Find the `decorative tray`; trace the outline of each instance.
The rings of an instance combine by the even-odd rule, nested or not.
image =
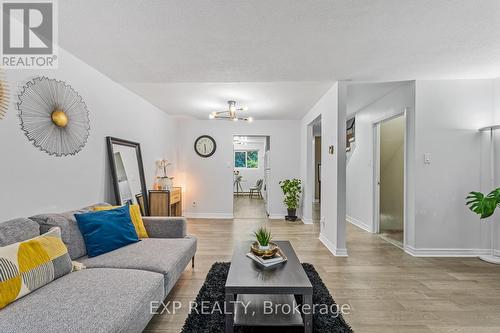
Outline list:
[[[269,249],[265,250],[260,249],[259,246],[258,241],[257,243],[256,241],[252,243],[251,248],[251,252],[257,256],[264,258],[270,258],[275,256],[275,255],[279,250],[279,248],[277,244],[273,242],[269,242]]]

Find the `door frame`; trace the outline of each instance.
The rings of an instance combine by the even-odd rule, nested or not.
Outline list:
[[[316,170],[315,155],[315,138],[313,129],[314,125],[319,124],[321,125],[321,131],[323,131],[322,115],[320,113],[306,125],[306,165],[306,171],[304,188],[304,192],[302,198],[302,213],[301,219],[304,224],[313,224],[312,214],[315,195],[315,187],[316,179],[315,174]],[[320,215],[320,233],[323,226],[323,219]],[[323,146],[324,142],[322,138],[321,144],[322,156],[323,154]],[[322,212],[321,207],[321,202],[320,205],[320,212]]]
[[[409,141],[408,134],[408,108],[393,112],[372,122],[373,148],[373,161],[372,165],[373,173],[373,182],[372,186],[373,192],[373,211],[372,232],[378,234],[380,233],[380,124],[399,117],[403,117],[404,121],[404,132],[403,137],[404,141],[403,174],[403,191],[404,195],[403,202],[403,249],[406,249],[407,239],[407,208],[408,192],[407,179],[408,175],[407,168],[407,157]]]
[[[263,195],[265,203],[265,210],[268,217],[270,216],[270,193],[272,190],[270,184],[272,184],[272,176],[271,161],[272,157],[271,150],[271,146],[272,136],[269,134],[239,134],[233,133],[231,136],[232,153],[231,172],[231,184],[233,184],[231,201],[232,205],[232,210],[233,214],[232,218],[234,218],[234,211],[235,207],[234,202],[235,201],[234,194],[234,175],[235,167],[234,154],[236,150],[234,148],[234,137],[251,137],[266,138],[266,142],[264,150],[264,160],[260,161],[259,159],[259,164],[262,163],[263,175],[265,181],[265,176],[267,171],[268,174],[267,183],[265,183],[266,188],[265,192],[265,196]],[[267,169],[265,166],[266,155],[268,155],[267,162]],[[246,133],[245,130],[241,132]]]

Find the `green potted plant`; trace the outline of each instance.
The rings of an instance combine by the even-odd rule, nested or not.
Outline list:
[[[472,211],[480,216],[480,219],[484,219],[489,217],[493,215],[497,207],[500,207],[500,188],[498,188],[485,195],[480,192],[470,192],[466,199],[466,204],[469,208]],[[492,227],[491,235],[491,255],[480,256],[480,259],[491,263],[500,264],[500,257],[495,255],[495,229],[496,228]],[[494,222],[492,220],[492,226]]]
[[[466,204],[470,210],[479,215],[481,219],[483,219],[492,216],[496,208],[500,206],[500,188],[497,188],[485,196],[482,192],[470,192],[466,199],[467,200]]]
[[[300,179],[294,179],[287,179],[279,182],[284,195],[284,203],[287,207],[288,213],[288,217],[296,218],[296,211],[299,205],[301,192],[302,192],[301,181]]]
[[[265,228],[264,227],[260,227],[257,231],[254,232],[254,235],[259,245],[259,249],[262,250],[267,250],[271,247],[270,246],[269,244],[272,238],[271,232]]]

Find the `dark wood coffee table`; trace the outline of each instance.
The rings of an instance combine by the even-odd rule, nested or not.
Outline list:
[[[287,257],[287,262],[268,268],[263,267],[246,256],[250,249],[250,242],[246,242],[235,248],[233,254],[230,268],[225,286],[225,292],[226,324],[225,329],[226,333],[232,333],[235,325],[244,326],[304,326],[304,332],[312,333],[312,297],[313,287],[306,274],[289,241],[275,241]],[[302,295],[303,302],[303,309],[310,309],[305,313],[286,313],[284,304],[296,305],[294,295]],[[280,310],[269,313],[269,303],[264,303],[267,299],[274,307],[279,306]],[[249,305],[246,310],[241,304]],[[264,304],[268,306],[264,312]]]

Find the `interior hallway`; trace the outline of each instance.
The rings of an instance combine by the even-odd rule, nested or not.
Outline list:
[[[399,247],[402,249],[404,246],[404,232],[401,230],[387,230],[379,234],[379,235],[382,239]]]
[[[404,160],[405,150],[404,146],[405,120],[404,116],[397,117],[380,123],[380,138],[379,148],[380,154],[379,171],[380,175],[379,185],[380,205],[379,203],[380,236],[385,240],[403,249],[404,229]]]
[[[312,208],[312,217],[313,223],[320,223],[321,216],[321,212],[320,209],[321,205],[320,202],[314,202]]]
[[[474,332],[491,333],[500,331],[500,278],[500,267],[483,262],[476,258],[415,258],[377,237],[347,223],[347,246],[350,257],[335,257],[318,241],[319,224],[308,225],[286,222],[282,220],[251,219],[218,220],[212,219],[189,219],[188,232],[198,237],[198,247],[195,270],[187,267],[166,301],[181,301],[185,306],[175,314],[156,315],[145,330],[150,333],[179,333],[189,310],[187,304],[195,298],[212,263],[231,260],[233,244],[251,239],[251,233],[259,226],[263,225],[271,228],[275,240],[290,240],[301,261],[313,264],[338,304],[349,303],[352,309],[351,314],[343,316],[356,332],[383,333]]]
[[[255,195],[252,198],[247,194],[243,195],[234,196],[234,204],[233,213],[235,219],[246,219],[250,218],[259,219],[267,219],[267,215],[265,207],[265,201]]]

